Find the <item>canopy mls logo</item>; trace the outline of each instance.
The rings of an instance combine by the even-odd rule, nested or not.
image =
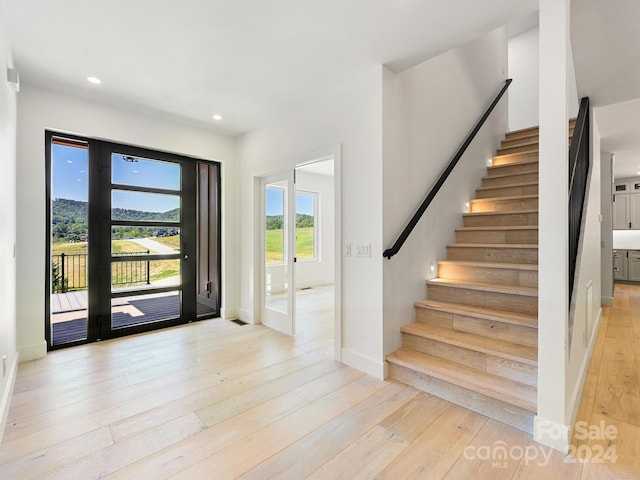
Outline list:
[[[574,438],[578,441],[587,441],[588,443],[577,445],[570,445],[568,454],[563,459],[563,463],[617,463],[616,445],[612,443],[617,437],[618,433],[617,428],[613,425],[608,425],[603,421],[594,425],[584,421],[576,422]],[[472,460],[491,461],[493,468],[509,468],[509,461],[518,462],[524,462],[525,465],[536,464],[543,467],[548,465],[553,454],[553,449],[538,444],[526,445],[515,445],[509,446],[504,440],[498,440],[489,445],[468,445],[464,450],[463,455],[465,459]],[[555,438],[561,433],[550,428],[546,433],[549,438]],[[596,443],[601,440],[604,444]]]

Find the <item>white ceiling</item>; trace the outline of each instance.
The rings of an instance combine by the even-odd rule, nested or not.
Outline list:
[[[589,96],[592,105],[596,107],[597,122],[602,139],[602,150],[615,153],[615,164],[614,173],[615,177],[636,176],[640,168],[640,2],[636,0],[617,0],[613,1],[591,0],[573,0],[571,4],[571,34],[578,91],[581,96]]]
[[[238,134],[268,123],[275,113],[300,107],[309,97],[337,86],[374,65],[384,64],[396,71],[401,71],[537,9],[538,0],[321,0],[109,0],[100,2],[83,0],[4,0],[11,46],[22,81],[118,105],[181,118],[215,131]],[[101,86],[89,85],[85,79],[89,74],[102,78]],[[220,123],[210,119],[214,112],[223,115]]]

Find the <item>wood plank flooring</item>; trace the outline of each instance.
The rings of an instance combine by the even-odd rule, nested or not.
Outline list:
[[[613,308],[606,307],[578,418],[595,425],[603,421],[618,428],[617,437],[602,446],[616,445],[617,463],[587,463],[538,446],[527,434],[405,385],[391,381],[381,381],[333,361],[333,319],[331,313],[331,289],[304,291],[297,297],[300,317],[296,339],[259,326],[241,326],[220,319],[53,352],[47,358],[20,365],[0,458],[0,479],[141,479],[229,479],[233,478],[256,479],[442,479],[453,480],[544,479],[548,480],[640,478],[640,409],[640,288],[618,284]],[[603,441],[575,439],[574,448],[584,458],[588,449]],[[497,444],[505,447],[516,455],[491,458]],[[517,458],[517,452],[537,452],[537,459]]]

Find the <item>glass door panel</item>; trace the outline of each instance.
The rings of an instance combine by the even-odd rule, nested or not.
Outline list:
[[[110,253],[110,332],[159,322],[183,319],[183,265],[188,259],[187,248],[181,235],[183,228],[182,206],[186,200],[182,189],[183,165],[171,161],[151,159],[129,153],[113,152],[110,157],[111,180],[110,205],[111,230]]]
[[[293,222],[295,207],[292,173],[279,176],[265,177],[262,182],[262,195],[264,208],[263,235],[264,276],[263,281],[263,323],[271,327],[291,335],[295,333],[293,318],[294,299],[293,278],[293,249],[295,234],[295,226]]]
[[[181,186],[180,182],[181,178],[180,164],[171,163],[129,155],[117,154],[112,154],[112,183],[129,186],[148,187],[168,190],[181,191]]]
[[[51,235],[50,240],[49,317],[47,337],[51,346],[57,346],[85,341],[88,335],[88,300],[89,278],[87,271],[89,250],[88,241],[88,218],[89,212],[88,179],[88,143],[60,137],[52,137],[50,141],[50,149],[47,153],[50,157],[50,229]]]

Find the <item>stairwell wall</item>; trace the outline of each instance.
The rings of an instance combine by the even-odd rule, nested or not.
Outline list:
[[[507,39],[505,29],[501,28],[396,75],[386,68],[383,72],[382,164],[383,168],[383,230],[384,248],[390,247],[466,136],[503,85],[507,69]],[[384,353],[388,354],[401,346],[400,327],[414,320],[413,302],[426,297],[425,280],[436,277],[438,273],[430,268],[446,258],[446,244],[454,241],[454,228],[462,225],[465,202],[475,197],[475,190],[480,184],[488,163],[506,132],[507,118],[507,100],[505,96],[491,115],[399,253],[383,263]]]
[[[572,300],[566,373],[566,409],[570,425],[574,424],[582,395],[583,388],[601,317],[601,226],[599,217],[601,213],[601,170],[600,137],[595,116],[591,108],[591,163],[583,214],[581,238],[578,253],[574,292]]]
[[[16,93],[11,91],[6,81],[1,81],[0,86],[0,168],[2,172],[0,176],[0,223],[0,292],[0,303],[2,310],[0,317],[0,443],[1,443],[10,402],[12,387],[17,370],[18,358],[16,340],[16,306],[15,287],[16,263],[14,254],[16,239],[16,152]],[[3,69],[1,74],[6,75],[6,67],[13,67],[12,53],[5,32],[5,18],[2,1],[0,4],[0,64]]]
[[[540,30],[538,26],[516,35],[510,37],[508,41],[508,74],[514,81],[509,90],[509,111],[508,118],[509,132],[539,125],[539,46]],[[577,116],[579,108],[579,100],[571,51],[569,51],[567,65],[568,110],[570,118]]]

